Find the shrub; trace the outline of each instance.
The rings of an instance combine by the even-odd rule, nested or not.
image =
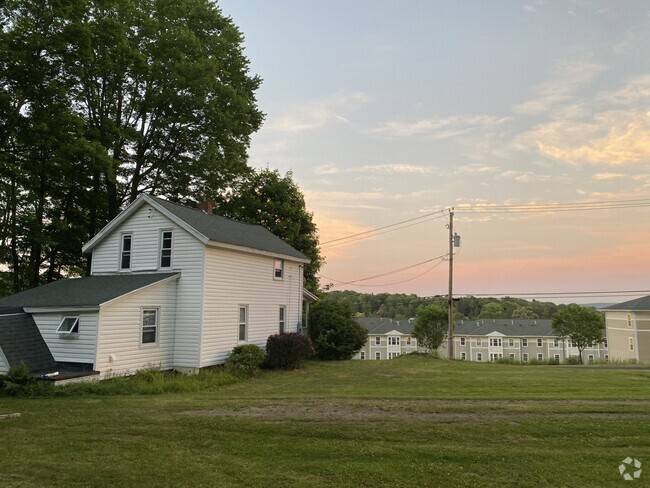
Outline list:
[[[367,331],[352,318],[352,311],[347,303],[330,301],[322,301],[314,304],[310,315],[309,334],[315,349],[316,356],[321,359],[332,360],[350,359],[355,354],[365,345],[367,338]]]
[[[263,364],[265,357],[264,351],[259,347],[253,344],[247,344],[234,347],[225,364],[226,370],[235,376],[253,377],[259,374],[262,363]]]
[[[272,369],[295,369],[301,367],[314,353],[313,345],[308,337],[299,333],[282,333],[270,336],[267,340],[266,347],[265,367]]]
[[[572,355],[565,359],[565,364],[572,365],[578,365],[582,363],[580,357]]]

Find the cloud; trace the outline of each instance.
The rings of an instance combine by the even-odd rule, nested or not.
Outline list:
[[[425,136],[432,137],[436,139],[449,139],[478,130],[493,128],[511,119],[507,117],[499,117],[482,114],[475,115],[453,116],[445,118],[438,118],[424,119],[413,122],[395,121],[390,121],[377,126],[366,131],[367,133],[381,135],[394,138],[406,138],[420,136]]]
[[[627,175],[620,173],[611,173],[607,172],[605,173],[598,173],[593,176],[593,179],[600,181],[604,181],[623,178]]]
[[[510,170],[501,173],[498,177],[501,179],[511,179],[516,181],[525,183],[530,182],[541,182],[550,180],[551,177],[548,175],[543,175],[530,172],[526,172]]]
[[[622,105],[630,107],[636,107],[639,103],[643,103],[647,104],[650,99],[650,74],[646,74],[628,80],[620,89],[610,92],[601,93],[599,99],[609,103]]]
[[[431,174],[439,169],[432,166],[427,166],[397,163],[395,164],[369,165],[365,165],[358,167],[347,167],[343,168],[335,165],[327,165],[318,167],[314,169],[314,173],[321,175],[330,175],[355,173],[370,174],[382,174],[386,175],[395,174],[414,174],[418,175],[427,174]]]
[[[527,101],[521,103],[514,106],[514,111],[523,115],[537,115],[549,112],[558,105],[571,99],[574,92],[579,88],[591,82],[601,73],[605,70],[605,66],[587,61],[565,61],[557,65],[554,73],[551,79],[541,84],[534,88],[534,97]]]
[[[501,170],[499,167],[486,165],[478,163],[471,164],[460,166],[456,169],[456,174],[463,174],[486,173],[495,173]]]
[[[344,115],[369,101],[369,96],[362,92],[353,92],[349,93],[340,93],[324,98],[312,100],[290,108],[282,115],[276,117],[270,116],[263,129],[268,132],[290,134],[296,134],[320,128],[332,122],[349,123],[348,119]]]

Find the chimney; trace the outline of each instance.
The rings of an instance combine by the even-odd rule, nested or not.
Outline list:
[[[202,201],[204,202],[199,203],[197,208],[205,213],[210,214],[214,213],[213,212],[213,205],[206,201]]]

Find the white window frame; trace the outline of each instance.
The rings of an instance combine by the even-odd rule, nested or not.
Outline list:
[[[494,338],[490,338],[490,346],[493,347],[498,347],[502,346],[502,339],[500,338],[496,338],[492,337]]]
[[[161,229],[159,237],[159,262],[158,260],[159,269],[171,269],[173,262],[173,248],[174,234],[173,229]],[[169,247],[164,247],[165,235],[167,233],[171,234],[169,240]],[[163,266],[163,259],[167,257],[166,253],[168,250],[169,266]]]
[[[237,341],[241,343],[242,342],[247,342],[248,338],[248,328],[249,318],[249,308],[248,304],[240,304],[238,307],[238,316]],[[244,316],[242,321],[242,311],[244,312]],[[243,340],[242,337],[242,329],[243,331]]]
[[[554,360],[555,360],[559,361],[560,359],[560,354],[554,354]]]
[[[509,353],[509,358],[511,359],[515,359],[515,353]]]
[[[381,360],[381,353],[380,351],[376,351],[375,354],[375,360]]]
[[[461,346],[465,346],[466,344],[466,338],[464,337],[460,337],[460,344]]]
[[[400,354],[397,352],[389,352],[388,356],[389,359],[393,359],[397,358]]]
[[[411,346],[411,338],[410,336],[406,338],[406,344],[407,346]]]
[[[605,338],[602,342],[603,349],[604,348],[608,348],[608,340],[606,339]]]
[[[365,351],[360,351],[360,358],[361,360],[365,360],[366,359],[365,355]]]
[[[476,346],[481,347],[482,347],[482,339],[476,339]]]
[[[121,271],[130,271],[132,267],[133,251],[133,234],[130,232],[125,232],[120,234],[120,248],[118,268]],[[124,248],[125,240],[128,236],[129,242],[129,249],[127,252]],[[123,267],[123,264],[125,255],[128,256],[128,267]]]
[[[381,338],[379,336],[375,336],[375,345],[381,345]]]
[[[522,356],[522,362],[528,362],[528,353],[523,353]]]
[[[284,278],[284,259],[281,259],[277,258],[275,259],[274,260],[274,267],[273,276],[274,280],[283,280]]]
[[[70,335],[79,333],[79,316],[74,316],[71,315],[67,316],[63,316],[59,325],[56,330],[56,332],[62,335]]]
[[[633,324],[633,317],[631,313],[628,313],[626,319],[627,317],[627,327],[629,327],[631,328]]]
[[[476,355],[476,361],[481,362],[482,362],[482,352],[477,352]]]
[[[543,353],[538,353],[537,355],[537,359],[538,361],[542,361],[544,360],[544,356]]]
[[[460,353],[460,359],[462,360],[466,360],[466,353],[467,352],[463,351],[461,352]]]
[[[593,363],[594,361],[594,356],[593,354],[589,354],[588,357],[588,363]]]
[[[559,339],[555,338],[553,341],[553,347],[558,348],[559,346]]]
[[[635,349],[634,339],[633,337],[629,337],[628,340],[628,346],[630,351],[634,351]]]
[[[389,336],[388,339],[388,345],[393,346],[399,346],[400,344],[400,337],[398,336]]]
[[[523,338],[521,339],[522,343],[522,347],[528,347],[528,340],[525,338]]]
[[[280,307],[279,305],[279,333],[281,334],[286,332],[286,307],[285,305],[281,305]]]
[[[541,338],[537,338],[537,347],[543,347],[543,339]]]
[[[509,347],[514,347],[514,339],[510,338],[509,341]]]
[[[158,345],[160,332],[160,307],[141,307],[140,320],[141,324],[140,331],[140,345],[146,347],[152,347]],[[151,312],[155,312],[155,321],[153,325],[145,325],[145,313],[149,313]],[[145,329],[153,329],[155,340],[145,342],[144,339]],[[147,330],[148,333],[152,330]]]

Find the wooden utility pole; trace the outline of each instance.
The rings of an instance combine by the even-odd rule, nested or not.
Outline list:
[[[448,311],[449,319],[448,350],[448,355],[450,359],[454,359],[453,326],[453,256],[454,238],[453,225],[454,209],[452,206],[449,212],[449,284],[448,297],[449,313]]]

